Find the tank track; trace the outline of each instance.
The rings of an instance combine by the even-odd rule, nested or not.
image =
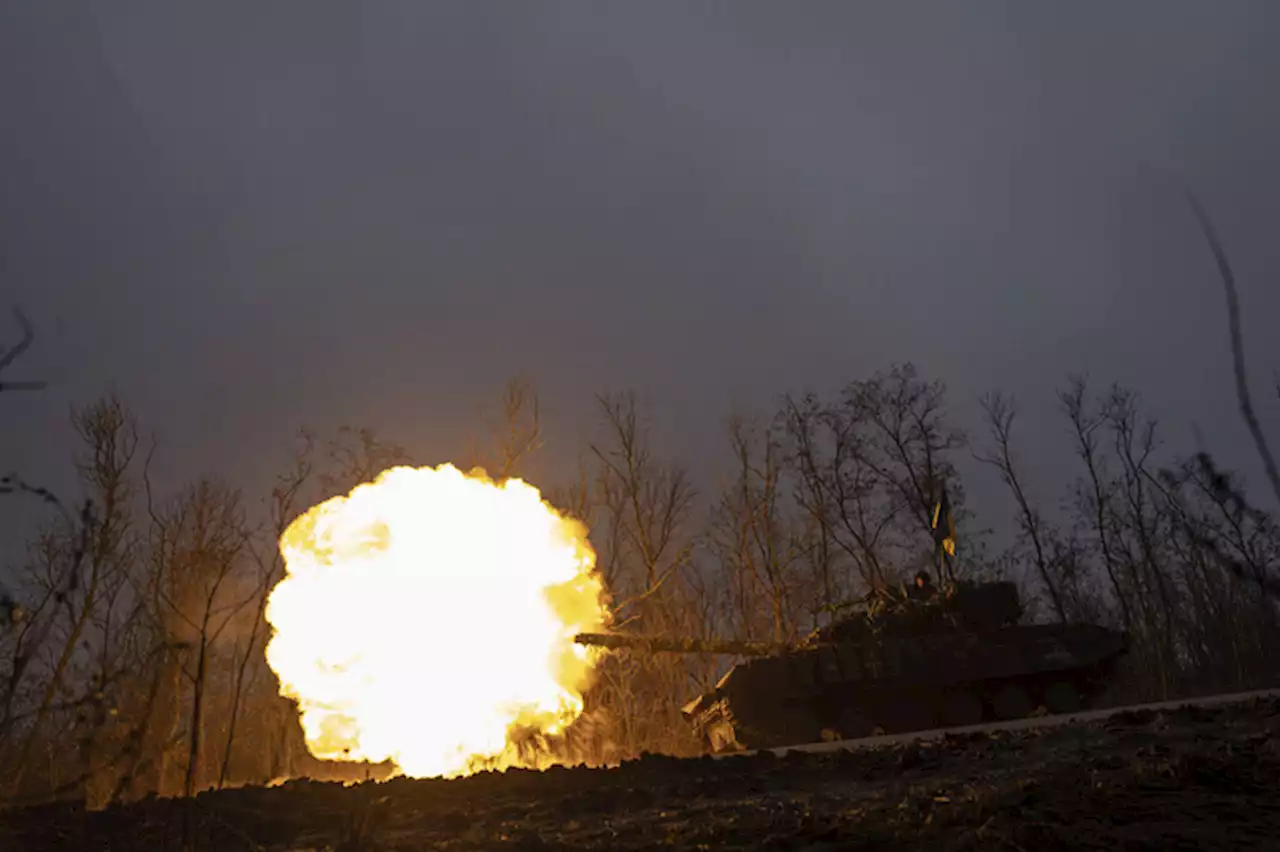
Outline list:
[[[960,684],[944,688],[894,688],[839,690],[820,696],[816,702],[799,705],[775,704],[767,714],[756,711],[748,724],[737,717],[727,696],[716,699],[691,719],[694,729],[713,753],[776,748],[828,740],[854,740],[879,735],[952,728],[1026,718],[1046,713],[1054,716],[1092,708],[1103,694],[1114,665],[1112,661],[1087,669]]]

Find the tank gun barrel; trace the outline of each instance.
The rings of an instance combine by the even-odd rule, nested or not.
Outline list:
[[[574,639],[576,644],[616,649],[628,648],[654,653],[696,654],[747,656],[765,656],[784,652],[792,647],[785,644],[739,640],[707,640],[684,637],[669,637],[590,632],[577,634]]]

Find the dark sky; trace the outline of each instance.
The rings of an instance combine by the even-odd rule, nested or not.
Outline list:
[[[571,461],[597,389],[640,390],[673,452],[707,466],[730,406],[766,406],[785,389],[826,388],[906,358],[950,384],[958,414],[970,416],[975,395],[997,385],[1018,394],[1026,411],[1021,450],[1045,486],[1063,470],[1067,436],[1054,411],[1053,391],[1073,369],[1136,385],[1167,424],[1175,449],[1191,448],[1192,423],[1233,464],[1253,463],[1235,413],[1215,268],[1174,181],[1193,183],[1214,215],[1239,273],[1260,394],[1280,360],[1272,326],[1280,310],[1280,50],[1280,5],[1271,0],[1154,0],[1124,3],[998,2],[417,2],[78,2],[5,0],[0,7],[0,277],[38,326],[39,342],[21,373],[53,381],[50,391],[0,402],[5,461],[31,474],[65,469],[67,407],[116,384],[161,435],[168,478],[215,472],[252,485],[281,464],[295,426],[369,425],[406,444],[424,464],[456,455],[475,408],[516,371],[533,374],[545,394],[553,461]],[[1280,413],[1269,397],[1264,412],[1279,432]]]

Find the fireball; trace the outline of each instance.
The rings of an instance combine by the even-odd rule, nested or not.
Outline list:
[[[513,478],[497,484],[478,470],[466,475],[450,464],[434,468],[395,467],[350,492],[315,506],[290,524],[279,542],[287,573],[269,596],[265,615],[274,630],[265,657],[280,681],[280,694],[297,701],[308,749],[320,759],[380,762],[390,760],[409,777],[462,776],[479,764],[501,768],[519,763],[511,738],[517,729],[556,735],[579,715],[598,652],[573,644],[575,633],[602,628],[608,620],[605,593],[583,525],[556,512],[531,485]]]

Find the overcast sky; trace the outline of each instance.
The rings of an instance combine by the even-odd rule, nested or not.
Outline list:
[[[1280,362],[1274,327],[1280,306],[1280,5],[1271,0],[1104,2],[455,2],[81,2],[2,0],[0,4],[0,296],[22,303],[38,329],[38,345],[12,378],[48,378],[50,391],[0,400],[4,463],[32,475],[66,468],[66,409],[116,385],[162,438],[165,474],[174,480],[209,472],[254,485],[282,464],[295,426],[368,425],[407,445],[423,464],[456,456],[475,409],[517,371],[534,375],[544,392],[554,463],[571,462],[597,389],[639,390],[672,452],[700,465],[715,452],[729,407],[768,407],[786,389],[827,388],[903,359],[948,382],[960,416],[991,386],[1016,392],[1027,414],[1020,448],[1047,495],[1067,474],[1067,438],[1052,393],[1070,371],[1135,385],[1166,422],[1173,449],[1192,449],[1192,425],[1233,465],[1254,464],[1235,411],[1215,267],[1175,182],[1194,184],[1213,214],[1238,271],[1259,394]],[[1263,412],[1280,434],[1280,413],[1269,396]]]

